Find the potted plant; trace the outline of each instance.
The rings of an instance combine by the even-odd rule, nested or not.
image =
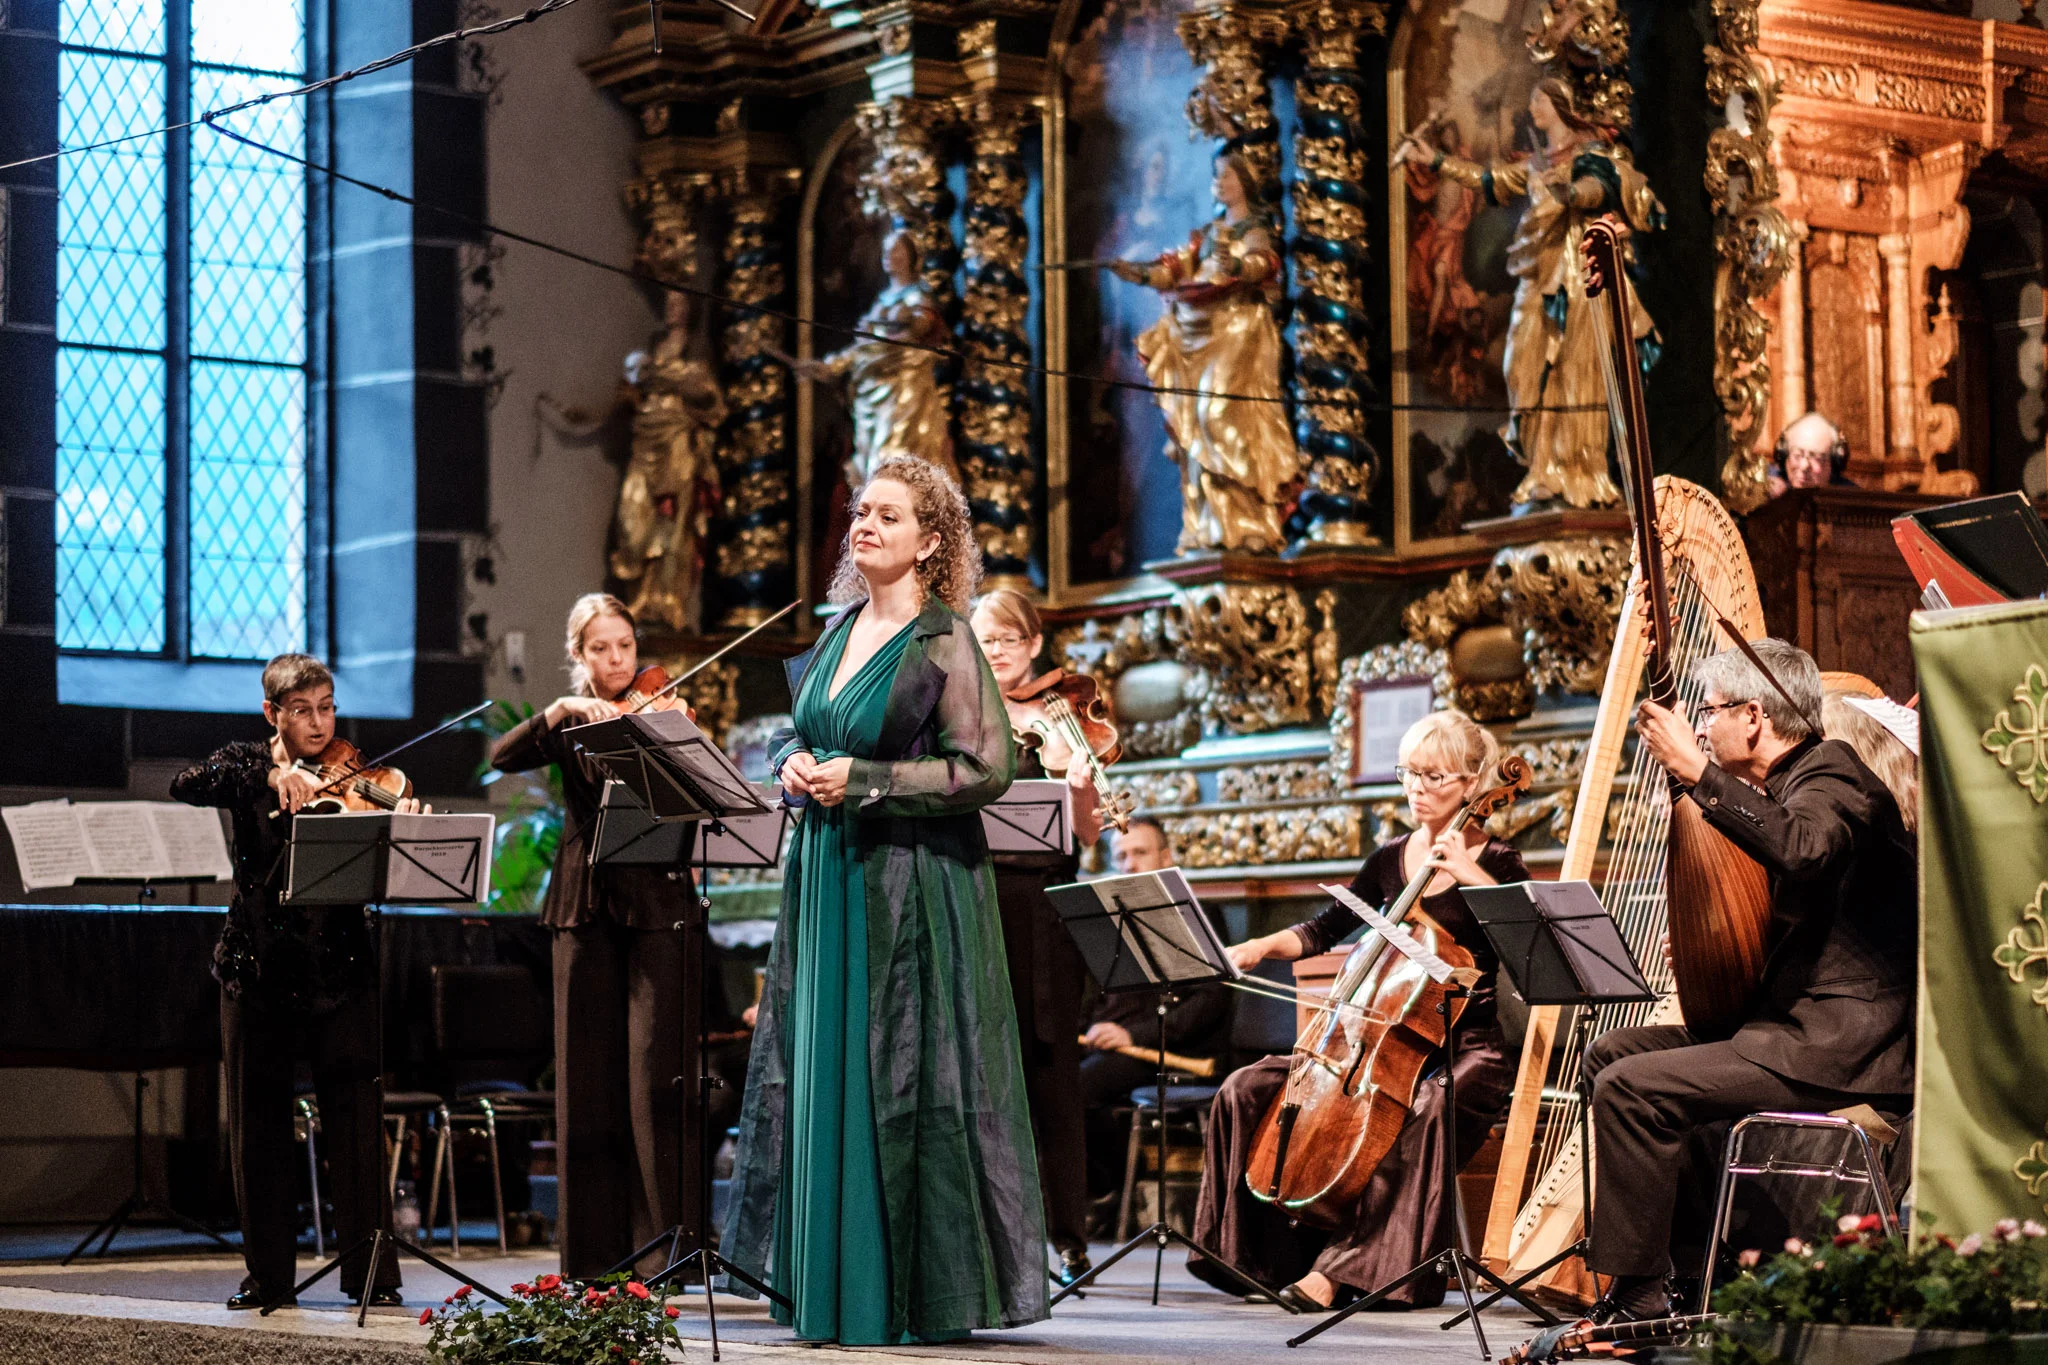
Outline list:
[[[1987,1234],[1927,1237],[1915,1242],[1885,1237],[1877,1214],[1834,1218],[1811,1243],[1795,1238],[1767,1258],[1755,1249],[1740,1253],[1740,1274],[1714,1294],[1713,1360],[1721,1365],[1871,1365],[1947,1348],[1966,1347],[2048,1331],[2048,1228],[2035,1221],[2002,1220]]]
[[[504,1308],[490,1312],[465,1284],[439,1306],[422,1311],[418,1322],[431,1328],[428,1353],[453,1365],[653,1365],[665,1359],[666,1347],[681,1353],[682,1342],[675,1323],[680,1310],[624,1275],[583,1283],[550,1274],[511,1287],[512,1299]]]

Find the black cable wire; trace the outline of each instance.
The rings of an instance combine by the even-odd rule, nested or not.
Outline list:
[[[468,39],[496,34],[524,25],[580,2],[580,0],[546,0],[520,14],[469,28],[444,33],[361,66],[300,86],[271,92],[208,112],[186,121],[91,143],[0,164],[1,172],[182,130],[280,99],[302,97],[412,60],[438,47]]]
[[[1443,404],[1370,402],[1353,397],[1289,399],[1285,396],[1235,394],[1216,390],[1157,385],[1046,366],[913,341],[847,325],[824,322],[762,304],[741,302],[704,287],[678,282],[636,267],[623,266],[505,227],[461,211],[428,202],[256,140],[219,124],[208,114],[199,120],[211,131],[239,143],[409,207],[435,213],[484,233],[544,251],[624,278],[719,305],[735,312],[767,317],[802,326],[993,368],[1155,395],[1172,395],[1242,402],[1273,403],[1379,412],[1407,411],[1470,414],[1493,412],[1608,412],[1605,403],[1511,408]]]

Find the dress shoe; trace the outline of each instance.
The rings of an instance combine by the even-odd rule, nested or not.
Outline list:
[[[1085,1251],[1077,1252],[1061,1252],[1060,1257],[1060,1265],[1053,1277],[1063,1287],[1071,1285],[1091,1270],[1093,1265]]]
[[[1649,1277],[1617,1277],[1606,1295],[1596,1301],[1586,1315],[1597,1325],[1658,1320],[1671,1316],[1671,1303],[1666,1276]]]
[[[1360,1291],[1351,1286],[1339,1283],[1336,1287],[1333,1301],[1326,1304],[1312,1298],[1296,1284],[1288,1284],[1275,1293],[1275,1301],[1299,1313],[1326,1313],[1346,1307],[1355,1302],[1362,1296]]]
[[[369,1298],[369,1307],[404,1307],[400,1290],[396,1287],[385,1286],[371,1290]],[[349,1294],[350,1302],[361,1305],[363,1297],[359,1290]]]
[[[227,1309],[236,1311],[259,1310],[271,1302],[270,1297],[253,1287],[244,1287],[236,1292],[226,1303]],[[297,1307],[296,1295],[288,1294],[276,1305],[280,1307]]]

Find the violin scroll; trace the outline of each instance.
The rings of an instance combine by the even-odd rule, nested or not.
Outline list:
[[[1500,783],[1476,795],[1468,805],[1471,819],[1484,820],[1528,791],[1533,781],[1533,773],[1526,759],[1516,753],[1503,756],[1496,767]]]

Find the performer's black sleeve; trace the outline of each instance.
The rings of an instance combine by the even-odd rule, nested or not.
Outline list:
[[[272,766],[268,746],[260,742],[240,741],[223,747],[208,758],[178,774],[171,783],[171,794],[174,800],[197,806],[243,809],[276,802],[267,780]]]
[[[1809,881],[1832,874],[1854,844],[1853,821],[1868,821],[1868,799],[1847,776],[1824,771],[1810,773],[1786,791],[1783,803],[1759,791],[1710,763],[1693,789],[1693,796],[1708,821],[1771,872],[1793,881]]]
[[[1292,927],[1304,946],[1304,956],[1314,956],[1328,951],[1363,924],[1361,918],[1340,903],[1333,901],[1317,915]],[[1382,884],[1381,860],[1397,855],[1398,843],[1377,848],[1365,861],[1349,888],[1353,894],[1376,908],[1384,906],[1386,899],[1379,889]]]
[[[490,763],[495,770],[506,772],[524,772],[550,764],[563,762],[568,746],[560,737],[561,729],[550,724],[543,709],[498,738],[493,747]]]

